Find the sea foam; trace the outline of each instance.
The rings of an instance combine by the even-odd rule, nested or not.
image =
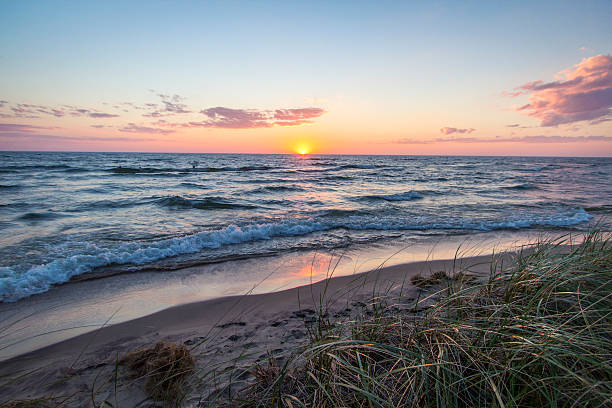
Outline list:
[[[588,221],[593,217],[580,207],[579,209],[549,214],[536,214],[507,219],[503,221],[487,221],[475,222],[468,219],[463,219],[441,223],[425,218],[410,220],[387,217],[354,216],[279,222],[275,223],[255,224],[241,226],[231,225],[224,228],[153,242],[132,242],[124,243],[114,248],[104,248],[91,243],[87,244],[87,250],[80,253],[71,253],[45,264],[37,265],[25,270],[18,266],[0,267],[0,301],[11,302],[35,294],[45,292],[55,285],[69,281],[72,277],[90,272],[99,267],[113,265],[142,265],[179,255],[196,253],[205,249],[215,249],[223,246],[283,237],[298,236],[340,228],[351,230],[425,230],[438,229],[487,231],[501,229],[517,229],[538,226],[571,226]]]

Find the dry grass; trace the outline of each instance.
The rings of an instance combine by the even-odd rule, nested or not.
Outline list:
[[[141,348],[128,353],[120,359],[119,364],[127,367],[132,378],[145,378],[145,390],[154,400],[179,401],[183,395],[183,385],[188,376],[194,371],[194,359],[185,345],[161,341],[149,348]]]
[[[518,255],[513,267],[500,269],[494,265],[488,282],[466,284],[463,274],[436,273],[425,279],[431,285],[447,282],[438,305],[423,314],[415,314],[397,304],[397,299],[377,299],[360,319],[329,325],[326,334],[313,337],[310,344],[289,363],[257,377],[256,387],[229,402],[230,407],[364,407],[394,408],[405,407],[604,407],[612,404],[612,244],[599,233],[592,233],[579,245],[564,249],[565,240],[541,243],[534,250]]]
[[[439,284],[446,283],[453,281],[461,281],[466,282],[473,281],[474,277],[461,272],[456,273],[451,275],[444,271],[440,270],[433,273],[429,276],[424,276],[420,274],[414,275],[411,279],[411,283],[415,286],[421,289],[425,289]]]

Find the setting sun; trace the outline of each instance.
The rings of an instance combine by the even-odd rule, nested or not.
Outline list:
[[[297,154],[301,155],[305,155],[310,153],[312,149],[310,145],[306,143],[303,142],[296,145],[295,144],[294,150]]]

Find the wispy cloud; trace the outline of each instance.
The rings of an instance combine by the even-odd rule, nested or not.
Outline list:
[[[513,92],[504,95],[514,97],[530,93],[529,103],[514,109],[529,116],[539,119],[544,127],[591,120],[591,124],[601,123],[610,119],[612,104],[612,55],[602,55],[596,56],[584,59],[575,66],[559,73],[560,80],[545,82],[541,80],[529,82],[519,87]]]
[[[106,106],[112,106],[116,111],[137,113],[147,118],[156,118],[155,123],[138,123],[117,124],[106,126],[95,124],[90,126],[96,128],[113,127],[122,132],[161,134],[169,134],[180,128],[202,128],[243,129],[295,126],[314,123],[315,119],[326,113],[324,109],[316,107],[292,108],[281,108],[273,110],[257,109],[238,109],[219,106],[205,109],[194,109],[184,103],[185,98],[176,94],[172,95],[153,91],[162,101],[158,103],[148,102],[142,104],[126,101],[114,103],[102,103]],[[0,118],[29,118],[34,119],[46,116],[53,116],[57,118],[70,117],[88,117],[96,119],[106,119],[119,118],[120,114],[104,112],[98,110],[71,105],[51,106],[21,103],[9,105],[11,113],[0,112]],[[188,119],[181,122],[177,121],[165,120],[168,116],[189,114]],[[0,103],[8,104],[8,101],[1,100]],[[204,115],[204,119],[200,121],[200,115]]]
[[[311,107],[269,110],[245,109],[236,109],[224,107],[215,107],[206,109],[199,111],[208,118],[200,122],[190,122],[190,126],[195,126],[215,128],[247,129],[254,128],[263,128],[277,126],[294,126],[313,123],[313,119],[321,116],[327,112],[324,109]]]
[[[465,134],[469,134],[475,131],[477,129],[469,128],[460,128],[448,127],[444,127],[440,129],[440,132],[445,135],[453,134],[454,133]]]
[[[171,129],[167,129],[155,127],[144,126],[138,125],[134,123],[128,123],[127,125],[117,129],[121,132],[137,133],[146,134],[162,134],[166,135],[167,134],[174,133],[175,131]]]
[[[56,107],[34,104],[22,103],[20,104],[11,105],[10,110],[14,113],[11,115],[4,114],[3,117],[32,118],[39,118],[46,115],[60,118],[69,115],[79,117],[79,116],[95,118],[116,118],[120,115],[108,113],[98,111],[94,109],[90,109],[67,105]],[[9,101],[1,101],[6,103],[7,105]]]
[[[66,136],[58,135],[40,134],[18,133],[11,132],[5,133],[0,132],[0,140],[7,140],[14,141],[15,139],[24,140],[24,139],[31,140],[46,140],[69,141],[81,141],[85,142],[92,141],[111,141],[119,142],[117,141],[126,142],[141,142],[158,141],[161,139],[152,138],[130,137],[116,137],[108,136],[110,137],[96,136]]]
[[[237,129],[272,127],[272,124],[269,120],[269,113],[265,111],[225,108],[227,107],[215,107],[199,111],[209,119],[199,123],[202,127],[230,128]]]
[[[142,116],[156,118],[178,114],[182,114],[193,113],[184,102],[185,98],[176,94],[172,95],[160,93],[156,95],[161,98],[161,104],[153,103],[146,103],[142,108],[149,109],[149,111]],[[140,107],[134,107],[137,109]]]
[[[537,135],[533,136],[500,137],[490,138],[464,137],[427,139],[425,140],[406,138],[394,140],[389,142],[391,144],[424,144],[447,143],[514,143],[518,142],[527,143],[566,143],[589,142],[612,142],[612,136],[558,136]]]
[[[17,132],[22,133],[37,132],[41,130],[46,130],[57,129],[57,127],[51,127],[39,126],[24,124],[4,123],[0,123],[0,133],[11,132]]]
[[[119,117],[119,115],[100,112],[90,112],[86,115],[93,118],[112,118]]]

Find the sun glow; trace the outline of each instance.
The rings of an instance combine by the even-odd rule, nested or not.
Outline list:
[[[301,155],[306,155],[310,153],[312,149],[310,145],[308,143],[302,142],[295,145],[293,150],[298,154]]]

